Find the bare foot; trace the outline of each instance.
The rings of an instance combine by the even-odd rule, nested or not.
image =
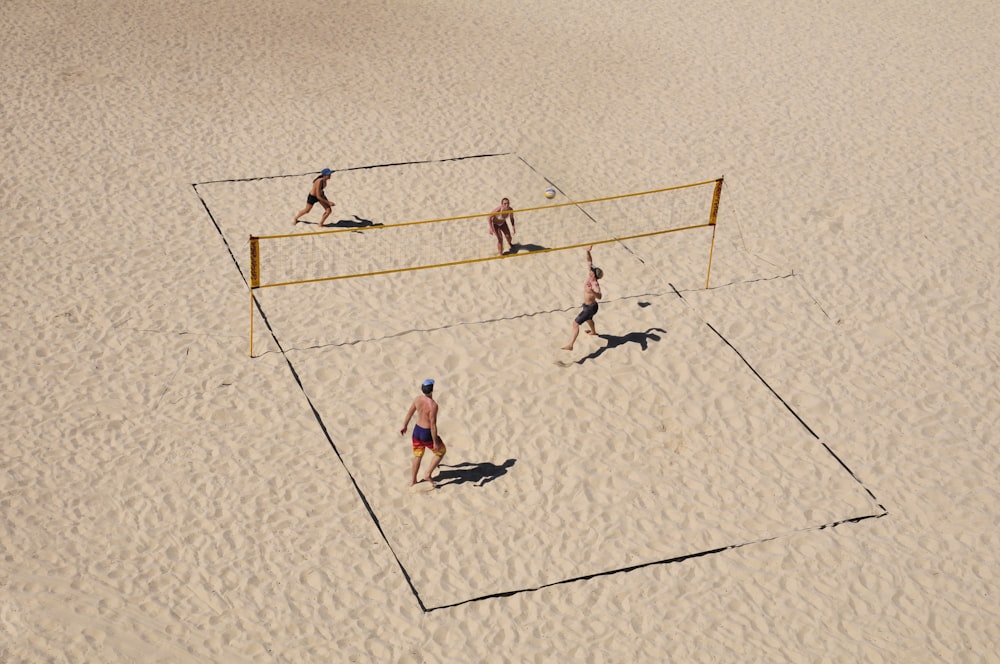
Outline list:
[[[562,347],[560,348],[563,350],[572,351],[573,349],[573,345],[571,344],[569,344]]]
[[[586,334],[592,335],[596,335],[596,331],[586,330]]]

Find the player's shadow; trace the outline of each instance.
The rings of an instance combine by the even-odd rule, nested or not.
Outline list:
[[[511,467],[516,463],[516,459],[509,459],[499,465],[488,462],[473,463],[465,461],[455,465],[440,464],[438,473],[434,478],[434,482],[439,488],[449,485],[470,483],[480,487],[506,474]]]
[[[353,219],[341,219],[333,223],[327,222],[321,226],[325,228],[364,228],[376,226],[383,226],[384,224],[375,222],[371,220],[362,218],[357,215],[352,215]]]
[[[634,332],[621,336],[598,334],[597,336],[607,341],[606,345],[577,361],[577,364],[582,364],[588,360],[593,360],[609,350],[623,346],[629,343],[635,343],[640,345],[643,351],[647,350],[649,342],[653,342],[661,340],[661,336],[655,332],[666,334],[666,330],[659,328],[650,328],[644,332]]]
[[[547,247],[535,244],[526,244],[514,243],[506,253],[509,255],[521,253],[523,252],[528,253],[545,250]]]

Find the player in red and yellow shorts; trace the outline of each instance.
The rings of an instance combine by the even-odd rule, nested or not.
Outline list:
[[[438,436],[438,449],[434,451],[434,442],[433,442],[430,429],[415,425],[413,431],[412,440],[413,456],[419,458],[424,455],[425,450],[430,449],[436,456],[443,457],[446,452],[446,448],[440,436]]]

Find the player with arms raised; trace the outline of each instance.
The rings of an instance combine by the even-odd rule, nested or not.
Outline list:
[[[571,340],[561,349],[566,350],[573,350],[574,344],[578,336],[581,325],[586,322],[590,328],[586,332],[591,335],[596,335],[596,329],[593,319],[599,308],[597,301],[603,297],[599,281],[604,276],[601,268],[594,266],[592,262],[591,252],[592,246],[588,246],[586,250],[587,276],[584,286],[584,299],[581,311],[573,322]]]

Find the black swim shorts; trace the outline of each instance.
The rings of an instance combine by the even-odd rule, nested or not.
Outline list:
[[[584,304],[581,311],[575,319],[575,322],[579,325],[589,320],[592,320],[598,311],[598,303]]]

